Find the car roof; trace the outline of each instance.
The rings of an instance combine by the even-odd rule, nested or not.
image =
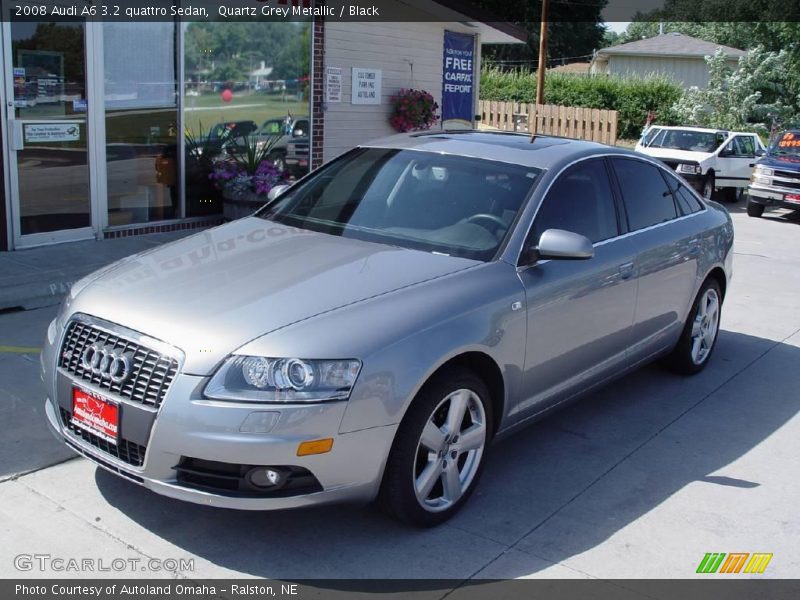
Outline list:
[[[748,135],[756,135],[752,132],[736,131],[732,131],[724,129],[705,128],[690,126],[670,126],[656,125],[652,127],[668,130],[687,130],[708,133],[724,133],[730,135],[737,135],[741,134]]]
[[[496,131],[476,130],[442,130],[394,135],[363,144],[360,147],[386,148],[416,150],[481,158],[545,169],[557,166],[566,161],[585,156],[600,154],[618,154],[640,158],[642,156],[628,150],[593,142],[555,136],[536,135],[531,142],[531,134]]]

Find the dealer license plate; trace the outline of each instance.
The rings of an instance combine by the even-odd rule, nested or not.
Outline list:
[[[71,423],[111,443],[116,444],[118,435],[119,409],[117,405],[98,395],[73,386],[72,393],[72,412]]]

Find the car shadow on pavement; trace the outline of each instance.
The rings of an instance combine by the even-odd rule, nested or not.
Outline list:
[[[371,507],[337,506],[278,512],[250,512],[216,509],[165,498],[98,469],[95,482],[107,502],[144,529],[137,537],[155,536],[199,558],[195,576],[225,577],[243,574],[280,579],[339,578],[506,578],[528,576],[590,550],[649,513],[689,486],[705,486],[698,511],[724,510],[715,505],[718,494],[738,494],[740,509],[763,483],[756,476],[740,477],[725,468],[758,446],[791,419],[800,409],[800,347],[724,330],[709,368],[695,377],[678,377],[656,366],[645,367],[493,446],[482,481],[467,506],[447,524],[430,530],[413,529],[397,523]],[[688,515],[674,522],[657,521],[652,536],[657,546],[659,536],[681,537],[681,527],[697,531]]]

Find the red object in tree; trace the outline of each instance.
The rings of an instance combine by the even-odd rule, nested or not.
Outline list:
[[[232,91],[230,89],[226,89],[222,92],[221,97],[223,102],[231,102],[233,95]]]

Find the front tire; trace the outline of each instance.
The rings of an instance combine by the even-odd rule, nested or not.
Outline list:
[[[714,349],[718,335],[722,304],[722,294],[720,285],[715,279],[709,278],[702,286],[691,309],[678,343],[672,352],[667,358],[668,365],[675,371],[682,374],[691,375],[698,373],[705,368]]]
[[[748,200],[747,207],[747,212],[748,216],[757,218],[762,216],[765,208],[764,205]]]
[[[407,523],[422,527],[435,526],[451,518],[464,504],[475,488],[483,468],[486,449],[491,437],[493,417],[489,393],[484,382],[472,372],[461,367],[450,367],[440,372],[424,386],[412,403],[398,430],[387,464],[380,495],[381,505],[393,516]]]
[[[707,199],[712,199],[714,195],[715,187],[715,176],[713,172],[709,172],[706,176],[703,182],[702,192],[702,196]]]
[[[268,154],[267,159],[272,162],[276,169],[282,171],[286,171],[285,153],[278,151]]]

